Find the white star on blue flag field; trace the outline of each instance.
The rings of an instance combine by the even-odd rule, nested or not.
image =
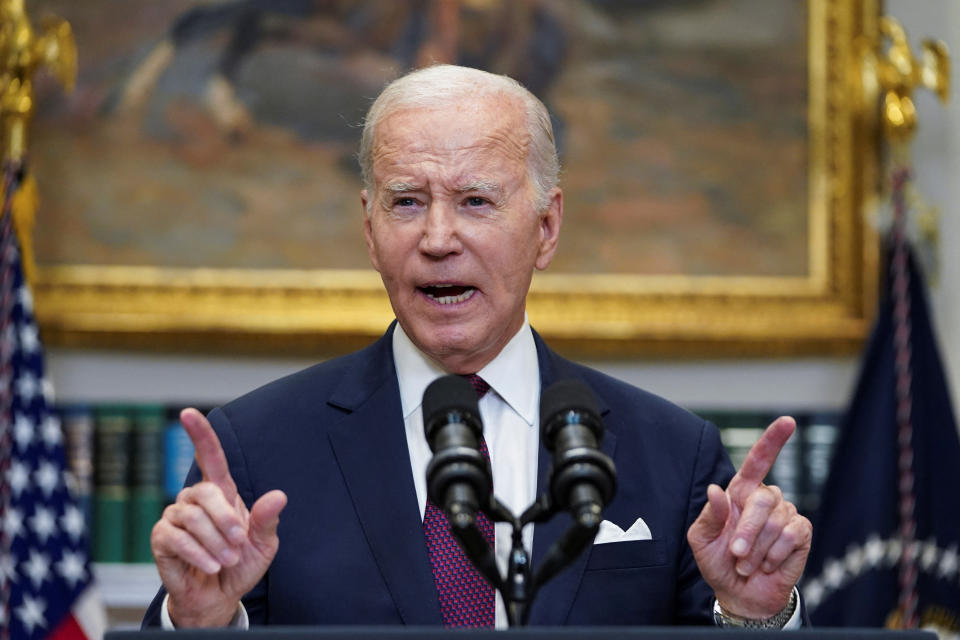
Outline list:
[[[60,422],[52,410],[52,388],[44,374],[43,351],[34,317],[31,294],[25,284],[15,240],[3,247],[0,311],[8,311],[8,315],[0,319],[0,424],[4,431],[0,440],[3,503],[0,521],[0,539],[4,545],[0,557],[0,586],[3,590],[0,605],[0,628],[5,638],[30,640],[48,635],[69,615],[74,602],[88,586],[92,578],[87,549],[87,534],[83,515],[71,495]]]

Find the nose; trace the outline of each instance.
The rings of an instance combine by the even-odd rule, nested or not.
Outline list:
[[[431,203],[424,219],[424,226],[420,242],[420,249],[423,253],[432,257],[442,258],[449,255],[458,254],[462,251],[462,244],[459,237],[457,212],[451,206],[441,201],[436,200]]]

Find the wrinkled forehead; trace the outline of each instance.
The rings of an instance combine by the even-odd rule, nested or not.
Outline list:
[[[511,96],[496,94],[478,99],[448,101],[428,106],[416,106],[396,107],[382,117],[374,132],[373,143],[373,162],[395,158],[397,154],[440,153],[453,153],[485,150],[503,155],[505,159],[521,162],[526,160],[532,138],[525,124],[525,112],[520,101]]]

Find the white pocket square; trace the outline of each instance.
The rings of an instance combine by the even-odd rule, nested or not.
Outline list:
[[[627,531],[623,531],[619,526],[607,520],[603,520],[595,537],[594,544],[603,544],[617,542],[622,542],[648,540],[652,539],[651,531],[642,518],[638,518]]]

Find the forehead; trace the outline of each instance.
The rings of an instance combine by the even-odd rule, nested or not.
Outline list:
[[[409,166],[434,166],[448,170],[478,168],[483,165],[515,170],[524,166],[531,138],[525,124],[525,113],[517,98],[497,94],[480,99],[457,101],[429,107],[396,109],[382,119],[375,130],[372,156],[375,174],[390,173]]]

